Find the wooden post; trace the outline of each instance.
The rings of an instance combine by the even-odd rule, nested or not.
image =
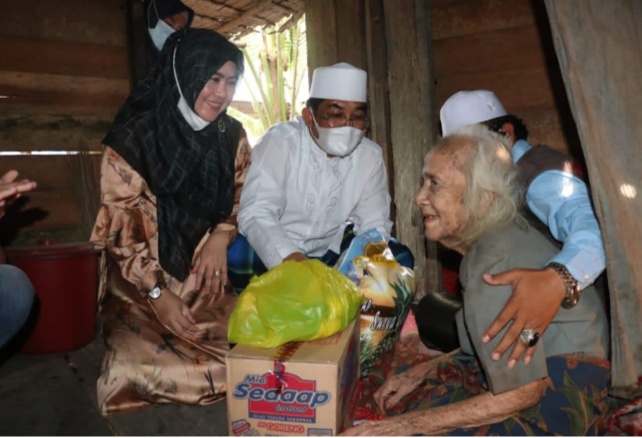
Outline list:
[[[308,61],[309,81],[311,84],[312,73],[315,68],[336,63],[338,59],[337,46],[338,48],[337,38],[335,12],[335,4],[333,0],[306,0],[306,28],[308,47]]]
[[[367,70],[367,63],[365,21],[365,7],[364,0],[335,0],[336,26],[336,35],[338,62],[347,62],[361,69]]]
[[[127,12],[127,28],[129,43],[129,49],[131,72],[131,88],[133,89],[144,77],[149,69],[148,62],[148,57],[145,51],[145,41],[147,29],[144,13],[145,14],[142,0],[127,0],[126,4]]]
[[[418,283],[416,299],[428,293],[440,290],[440,268],[436,256],[436,245],[425,241],[423,224],[420,213],[414,204],[415,195],[420,186],[424,155],[433,144],[433,131],[431,45],[431,35],[429,14],[424,0],[383,0],[383,7],[385,19],[388,80],[392,153],[394,174],[394,201],[396,208],[395,226],[397,239],[407,245],[415,256],[415,267]]]
[[[601,223],[607,256],[611,319],[612,381],[614,396],[635,397],[638,376],[642,376],[642,271],[638,268],[642,253],[642,240],[639,235],[642,212],[642,161],[638,155],[642,138],[642,50],[642,4],[637,0],[567,0],[563,1],[545,0],[559,62],[571,108],[579,133],[590,176],[592,193],[597,215]]]
[[[392,160],[392,149],[390,141],[390,107],[388,81],[387,58],[385,31],[385,19],[382,0],[367,0],[366,5],[366,34],[367,68],[369,76],[368,88],[369,100],[369,112],[371,119],[370,137],[381,146],[388,174],[388,184],[391,197],[394,199],[394,170]],[[394,202],[391,208],[391,217],[396,218]]]

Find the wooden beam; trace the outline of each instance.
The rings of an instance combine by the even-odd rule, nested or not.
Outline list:
[[[556,63],[553,46],[544,46],[540,38],[540,29],[533,23],[528,25],[497,30],[471,35],[440,39],[433,42],[435,65],[435,74],[437,79],[446,77],[453,74],[474,73],[478,72],[497,71],[508,69],[538,67],[545,66],[549,59]]]
[[[39,38],[43,40],[59,42],[101,44],[123,48],[127,47],[126,20],[126,14],[123,0],[101,0],[97,1],[77,0],[57,0],[53,1],[33,0],[2,0],[2,14],[0,14],[0,28],[3,35],[7,36]],[[3,51],[8,47],[1,45]]]
[[[437,107],[441,107],[447,98],[456,92],[463,90],[488,89],[494,91],[508,111],[518,114],[521,109],[552,108],[556,106],[558,92],[564,94],[563,83],[559,77],[552,76],[547,67],[543,65],[538,67],[518,68],[459,74],[452,74],[437,78],[436,92],[435,96]]]
[[[54,74],[59,75],[93,77],[116,79],[129,79],[127,52],[124,47],[97,44],[64,42],[41,39],[0,35],[0,47],[2,47],[2,56],[0,56],[0,70],[21,72]]]
[[[530,0],[461,0],[449,2],[438,2],[431,0],[432,38],[436,40],[463,35],[473,35],[496,30],[533,24],[535,23],[534,9],[537,2]]]
[[[226,23],[216,29],[217,32],[221,33],[225,33],[246,22],[247,20],[255,15],[264,8],[268,8],[272,4],[273,0],[259,0],[255,5],[249,8],[244,12],[237,18]]]
[[[32,114],[62,114],[79,116],[86,115],[101,115],[112,118],[128,96],[130,84],[128,79],[111,79],[78,77],[29,73],[4,72],[0,70],[0,96],[4,96],[0,101],[0,115],[4,116]]]

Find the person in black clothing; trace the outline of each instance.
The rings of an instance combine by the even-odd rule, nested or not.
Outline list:
[[[194,11],[185,5],[179,0],[145,0],[144,5],[145,17],[145,21],[148,37],[145,41],[145,47],[148,69],[155,63],[168,37],[174,32],[191,26],[194,16]]]

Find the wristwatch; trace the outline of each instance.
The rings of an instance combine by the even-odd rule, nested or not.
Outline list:
[[[566,295],[561,304],[565,309],[569,309],[575,306],[579,302],[580,292],[577,280],[572,275],[564,265],[556,262],[551,262],[546,266],[553,268],[563,281],[566,288]]]
[[[155,286],[150,290],[147,292],[147,296],[153,300],[155,300],[159,298],[162,294],[162,286],[161,282],[157,282]]]

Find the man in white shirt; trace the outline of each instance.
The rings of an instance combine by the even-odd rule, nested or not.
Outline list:
[[[389,219],[391,197],[388,191],[386,171],[380,146],[363,136],[368,124],[366,72],[344,62],[331,66],[317,68],[313,73],[309,100],[300,117],[271,127],[259,140],[252,152],[252,161],[242,191],[238,219],[240,235],[230,250],[230,280],[238,291],[244,286],[239,284],[239,277],[245,275],[245,285],[251,274],[261,274],[261,264],[268,269],[288,260],[300,261],[313,256],[332,266],[346,245],[346,227],[351,224],[356,235],[374,228],[381,233],[385,240],[389,240],[392,223]],[[408,249],[393,241],[389,245],[402,264],[412,266],[414,262]],[[243,242],[243,235],[247,238],[248,245]]]

